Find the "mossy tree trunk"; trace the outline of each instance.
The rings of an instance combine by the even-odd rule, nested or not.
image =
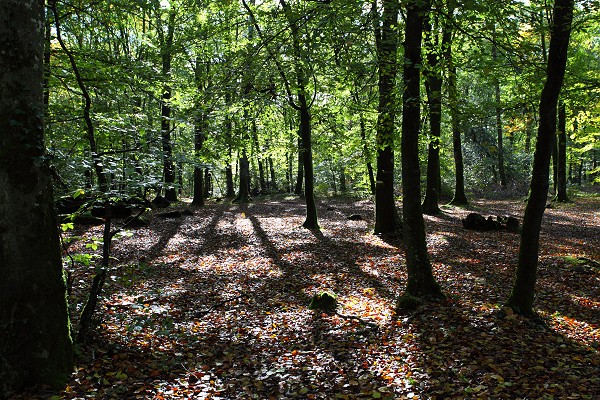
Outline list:
[[[0,399],[9,390],[17,390],[36,384],[48,384],[57,388],[64,384],[72,371],[72,347],[58,233],[53,202],[52,186],[43,144],[44,122],[43,67],[44,51],[44,0],[9,0],[0,2],[0,48],[6,50],[0,60],[0,372]]]
[[[521,315],[532,315],[538,264],[539,246],[539,235],[549,189],[549,167],[556,136],[556,112],[558,99],[563,81],[566,67],[568,47],[570,36],[574,4],[574,0],[556,0],[553,12],[553,19],[547,69],[546,80],[541,96],[539,108],[540,119],[539,123],[530,192],[524,216],[520,241],[516,277],[511,293],[505,305]]]

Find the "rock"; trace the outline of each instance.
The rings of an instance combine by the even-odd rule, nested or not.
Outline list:
[[[314,310],[319,310],[327,312],[335,312],[337,308],[337,295],[326,292],[322,292],[313,296],[309,305],[309,309]]]
[[[357,221],[362,221],[363,219],[363,217],[359,214],[352,214],[347,217],[348,220]]]

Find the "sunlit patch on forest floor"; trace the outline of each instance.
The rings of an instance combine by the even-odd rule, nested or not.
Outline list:
[[[149,227],[140,228],[115,241],[111,268],[91,341],[78,349],[77,368],[67,389],[53,398],[76,399],[235,399],[239,398],[270,399],[300,398],[307,399],[444,399],[448,398],[507,399],[591,399],[600,397],[600,269],[584,260],[600,261],[600,197],[582,197],[571,203],[548,209],[544,217],[536,307],[546,325],[512,315],[502,319],[498,312],[509,293],[515,269],[519,235],[506,232],[476,232],[464,230],[460,221],[473,209],[485,215],[508,215],[522,218],[523,201],[476,201],[467,209],[445,206],[441,216],[426,217],[429,249],[436,276],[447,296],[446,300],[424,305],[412,315],[394,315],[395,301],[407,282],[402,242],[372,236],[372,203],[350,199],[322,199],[319,203],[320,233],[301,228],[304,212],[302,200],[282,199],[258,200],[248,205],[212,204],[192,209],[195,214],[177,219],[151,218]],[[76,265],[71,303],[74,322],[91,280],[93,268]],[[339,316],[308,310],[312,295],[325,291],[338,295]],[[82,232],[82,238],[69,246],[70,253],[86,252],[85,244],[102,233],[99,227]],[[35,392],[20,398],[50,398],[54,394]],[[347,220],[349,214],[361,214],[363,221]]]

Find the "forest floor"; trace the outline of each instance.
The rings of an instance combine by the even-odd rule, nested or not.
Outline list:
[[[600,269],[592,260],[600,261],[600,195],[579,196],[573,202],[546,209],[542,229],[539,274],[535,306],[544,323],[499,312],[510,291],[515,271],[519,235],[503,231],[479,232],[464,230],[460,221],[472,210],[487,215],[508,215],[522,218],[523,200],[476,200],[467,208],[444,206],[442,216],[426,216],[428,246],[436,278],[447,296],[446,300],[424,304],[413,314],[395,315],[395,302],[406,285],[406,266],[401,242],[373,236],[373,202],[346,198],[329,198],[318,201],[320,232],[303,229],[304,207],[300,199],[282,196],[257,200],[247,205],[214,202],[202,207],[178,204],[194,214],[174,219],[149,218],[149,224],[114,240],[113,260],[97,315],[98,321],[87,344],[79,346],[75,372],[66,390],[59,393],[31,392],[15,398],[88,399],[288,399],[292,398],[315,399],[599,399],[600,391]],[[71,304],[73,315],[81,308],[91,281],[93,266],[76,266]],[[321,313],[308,308],[312,296],[325,290],[337,294],[339,314]],[[93,251],[84,247],[102,235],[102,226],[81,231],[77,240],[69,244],[71,254]],[[349,214],[360,214],[365,220],[349,221]]]

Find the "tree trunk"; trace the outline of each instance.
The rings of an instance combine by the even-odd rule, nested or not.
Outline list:
[[[61,389],[73,370],[73,357],[59,239],[53,200],[52,184],[44,150],[44,102],[43,85],[44,35],[44,2],[40,0],[0,1],[0,48],[9,50],[0,59],[0,161],[0,399],[10,390],[19,391],[25,387],[41,384]]]
[[[270,189],[271,191],[276,192],[278,189],[277,185],[276,176],[273,160],[271,156],[269,156],[268,159],[267,158],[270,174],[270,180],[271,178]]]
[[[303,151],[302,140],[300,136],[298,138],[298,150],[297,173],[296,183],[294,193],[299,196],[303,194],[304,169],[304,158],[302,153]]]
[[[429,1],[411,0],[407,5],[405,43],[404,84],[402,120],[402,170],[404,233],[404,237],[408,275],[408,280],[404,298],[417,297],[417,298],[442,297],[441,289],[433,276],[426,245],[425,227],[422,212],[418,142],[420,130],[420,80],[421,46],[424,16],[429,8]],[[399,305],[403,304],[401,298]]]
[[[199,165],[200,161],[200,157],[204,142],[207,129],[205,111],[200,101],[197,101],[196,108],[197,115],[194,122],[194,163],[194,180],[193,197],[192,204],[199,206],[204,206],[204,201],[203,172],[203,167]],[[203,89],[201,64],[200,59],[197,58],[194,71],[196,87],[199,97]]]
[[[108,183],[96,143],[95,136],[95,130],[91,116],[91,110],[92,104],[91,97],[80,72],[72,52],[67,48],[65,43],[62,38],[60,20],[56,5],[56,0],[49,0],[48,3],[53,13],[55,22],[56,33],[56,37],[62,50],[67,56],[84,100],[83,118],[86,125],[86,133],[89,145],[92,162],[98,181],[99,188],[101,192],[108,192]]]
[[[556,111],[559,94],[563,81],[566,67],[568,46],[570,37],[573,14],[574,0],[556,0],[554,6],[550,45],[547,69],[547,78],[541,96],[539,108],[540,121],[538,130],[530,192],[524,216],[519,249],[516,277],[511,294],[507,301],[506,305],[516,312],[525,315],[533,315],[533,304],[538,263],[540,229],[549,189],[549,165],[556,134]]]
[[[376,41],[379,82],[379,100],[376,138],[377,148],[377,171],[375,197],[375,234],[396,234],[402,228],[395,203],[394,192],[394,123],[396,110],[395,83],[397,73],[398,23],[399,1],[385,0],[383,4],[383,22],[380,27],[377,16],[377,6],[374,0],[372,11],[374,15],[374,32]]]
[[[173,152],[171,136],[171,95],[172,89],[169,84],[165,84],[163,90],[161,102],[161,130],[163,157],[163,170],[165,189],[165,198],[172,202],[177,201],[177,193],[175,187],[175,169],[173,159]],[[162,75],[165,80],[168,80],[170,75],[172,54],[175,17],[175,13],[173,8],[169,13],[169,20],[167,28],[167,37],[161,42],[162,64]]]
[[[449,56],[446,50],[451,44],[451,32],[449,28],[449,23],[444,24],[443,28],[441,46],[441,51],[437,49],[438,45],[437,32],[434,33],[430,18],[428,18],[425,35],[427,39],[427,68],[425,74],[429,110],[430,130],[428,150],[427,181],[425,195],[423,202],[423,212],[430,215],[435,215],[440,213],[439,202],[441,187],[440,156],[441,119],[442,105],[442,94],[443,76],[439,64],[440,58]]]
[[[452,133],[453,141],[453,150],[455,170],[455,185],[454,196],[450,203],[454,205],[468,205],[468,200],[466,196],[464,182],[464,166],[462,150],[461,129],[460,114],[458,110],[458,99],[456,83],[456,66],[451,66],[448,83],[448,88],[450,100]]]
[[[209,198],[212,191],[212,175],[209,168],[205,168],[204,171],[204,177],[203,192],[203,196],[206,200],[207,199]]]
[[[370,190],[372,195],[375,195],[376,191],[374,172],[371,161],[371,153],[368,146],[366,138],[366,129],[365,124],[364,117],[361,112],[360,117],[360,131],[361,139],[363,143],[363,155],[365,158],[367,171],[369,180],[369,184]]]
[[[312,153],[311,136],[311,116],[304,93],[302,91],[298,96],[298,100],[300,107],[300,129],[303,147],[301,152],[303,156],[303,162],[305,179],[304,183],[306,207],[306,219],[302,226],[308,229],[319,229],[316,206],[314,195],[314,179]]]
[[[242,152],[242,155],[239,160],[239,190],[235,202],[246,203],[251,201],[249,189],[250,189],[250,173],[249,160],[245,148]]]
[[[560,102],[558,110],[558,128],[557,132],[558,142],[558,154],[557,161],[558,159],[557,174],[557,191],[556,200],[560,202],[566,202],[569,200],[567,194],[567,177],[566,148],[567,144],[566,125],[566,110],[564,102]]]
[[[500,82],[497,76],[494,77],[495,101],[496,105],[495,109],[496,119],[497,141],[498,151],[498,170],[501,187],[506,187],[507,183],[506,178],[504,162],[503,130],[502,123],[502,114],[500,90]],[[497,54],[496,35],[495,24],[493,27],[493,38],[492,57],[495,62],[498,57]]]

